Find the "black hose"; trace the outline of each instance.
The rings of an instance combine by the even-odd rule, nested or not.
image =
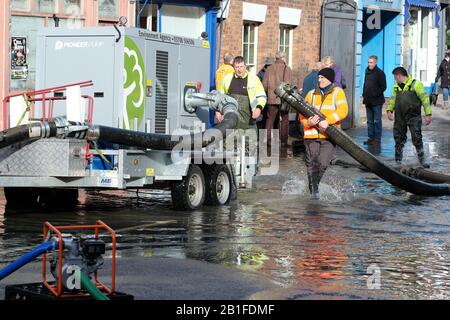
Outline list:
[[[55,122],[36,122],[19,126],[4,130],[0,134],[0,148],[3,148],[19,142],[25,142],[39,139],[45,137],[52,137],[56,136],[57,131],[57,127]]]
[[[339,159],[332,159],[330,163],[331,165],[335,165],[340,166],[346,168],[355,168],[359,169],[363,171],[369,172],[371,171],[364,166],[358,163],[353,163],[349,162]]]
[[[395,186],[414,194],[429,196],[435,196],[450,195],[450,185],[435,185],[427,183],[411,178],[378,160],[377,158],[354,142],[345,132],[336,126],[332,125],[327,128],[325,132],[329,137],[333,141],[356,160],[381,178]],[[315,108],[307,104],[303,98],[299,95],[288,85],[282,83],[275,91],[276,95],[287,102],[294,109],[299,112],[304,116],[308,118],[317,114],[321,120],[326,120],[325,116]]]
[[[233,112],[229,112],[224,115],[223,120],[214,127],[206,130],[204,133],[192,134],[189,136],[175,136],[160,134],[155,134],[135,131],[103,126],[91,126],[88,131],[87,138],[91,141],[101,140],[126,146],[159,150],[171,150],[176,146],[180,144],[184,144],[184,147],[191,149],[195,146],[200,145],[204,147],[216,141],[213,137],[217,137],[217,130],[222,134],[218,136],[222,139],[227,136],[227,131],[235,129],[238,122],[238,114]],[[199,142],[199,138],[201,142],[197,144],[194,142]]]
[[[414,178],[426,181],[432,183],[436,184],[445,183],[449,183],[450,181],[450,176],[445,174],[434,172],[427,170],[424,169],[420,167],[402,167],[400,170],[402,173],[413,178]]]

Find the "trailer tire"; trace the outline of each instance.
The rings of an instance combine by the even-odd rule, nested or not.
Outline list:
[[[7,202],[6,205],[10,208],[31,208],[37,205],[38,194],[34,188],[9,187],[4,187],[4,195]]]
[[[27,188],[13,187],[4,187],[4,194],[7,201],[7,206],[10,208],[47,208],[70,209],[74,208],[78,203],[78,189],[63,189],[41,188],[33,188],[25,187]]]
[[[206,166],[204,171],[206,184],[206,191],[205,204],[213,206],[227,205],[230,201],[232,196],[232,192],[233,184],[231,175],[230,171],[227,166],[222,164],[223,165],[216,165]]]
[[[38,190],[39,197],[38,202],[39,206],[47,208],[70,209],[74,208],[78,203],[78,189],[58,189],[46,188],[42,188]]]
[[[205,200],[205,178],[203,173],[199,166],[195,165],[191,165],[188,170],[187,175],[180,181],[173,183],[171,189],[172,203],[175,210],[179,210],[188,211],[195,210],[201,207]]]

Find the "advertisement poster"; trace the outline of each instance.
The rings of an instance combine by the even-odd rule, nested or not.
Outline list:
[[[26,55],[26,41],[27,41],[26,37],[12,37],[11,40],[11,79],[22,80],[26,80],[28,76],[28,69]]]

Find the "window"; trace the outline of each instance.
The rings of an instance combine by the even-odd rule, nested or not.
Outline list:
[[[420,48],[427,48],[428,46],[428,42],[429,22],[429,10],[424,9],[422,10],[421,11],[421,31],[420,44]]]
[[[98,0],[99,16],[101,18],[108,18],[112,19],[117,18],[119,14],[118,11],[118,0]]]
[[[251,71],[255,71],[257,54],[257,45],[258,31],[258,27],[256,23],[244,23],[243,38],[243,55],[245,62]]]
[[[84,15],[83,11],[83,1],[81,0],[63,0],[62,3],[63,14],[70,16],[80,16]]]
[[[30,9],[30,0],[12,0],[10,3],[10,7],[11,11],[29,11]]]
[[[57,2],[59,1],[53,0],[37,0],[36,3],[36,11],[42,13],[57,13],[58,9],[57,6]]]
[[[293,34],[293,28],[292,26],[280,25],[280,36],[279,51],[285,52],[286,56],[286,61],[287,65],[291,66],[292,46],[293,40],[292,42]]]
[[[424,8],[421,11],[420,37],[420,45],[418,61],[418,67],[419,71],[420,81],[426,82],[428,74],[427,71],[427,60],[428,51],[427,53],[428,43],[428,35],[429,31],[430,15],[429,16],[430,11]]]

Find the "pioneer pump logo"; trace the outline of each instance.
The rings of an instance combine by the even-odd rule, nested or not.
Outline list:
[[[143,59],[139,49],[134,41],[129,37],[125,37],[124,60],[124,77],[123,81],[124,89],[123,123],[124,128],[129,130],[131,125],[134,129],[134,119],[137,119],[138,126],[144,116],[145,94],[145,67]]]
[[[105,42],[99,41],[56,41],[55,44],[55,50],[58,51],[64,49],[73,49],[92,48],[99,48],[103,46]]]

